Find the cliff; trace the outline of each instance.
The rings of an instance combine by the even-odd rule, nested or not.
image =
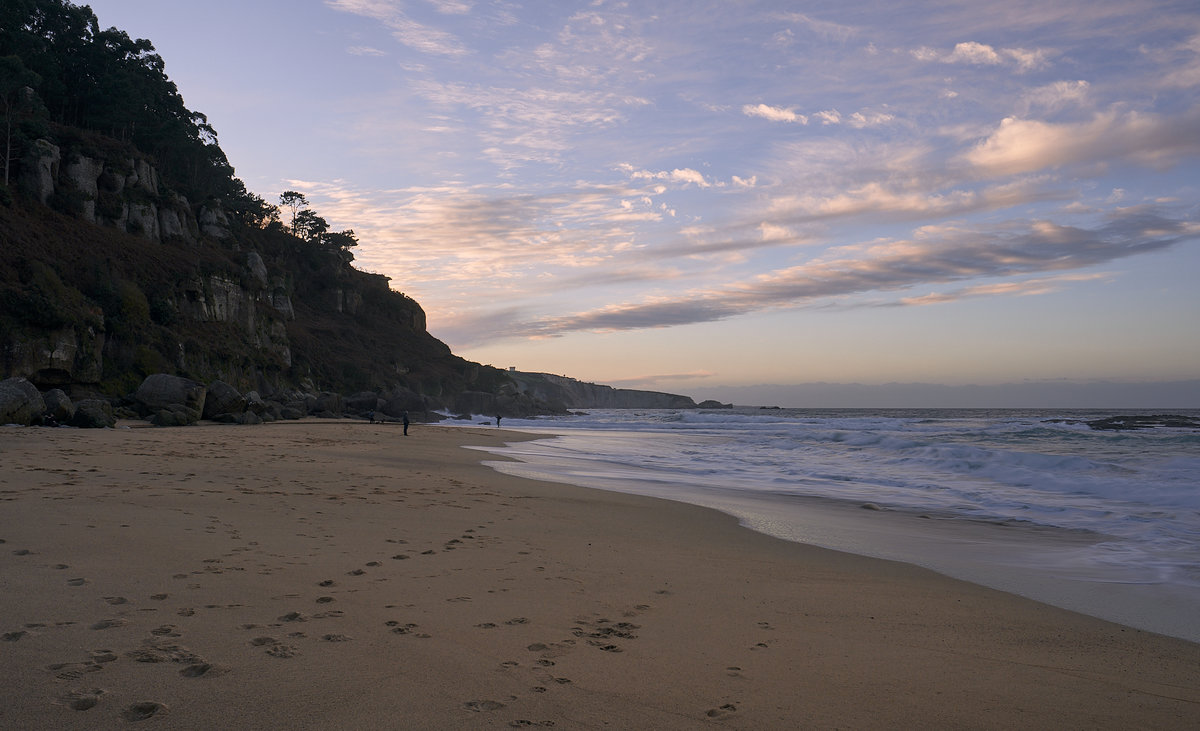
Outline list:
[[[24,376],[42,389],[60,387],[74,394],[127,395],[149,374],[167,372],[207,382],[217,378],[244,390],[272,391],[293,386],[344,392],[407,389],[452,404],[454,394],[471,388],[492,391],[505,379],[500,371],[464,361],[425,330],[425,313],[415,301],[390,289],[387,278],[355,270],[346,251],[299,239],[276,224],[257,229],[230,218],[217,199],[194,203],[164,185],[154,165],[129,145],[67,129],[56,139],[39,139],[18,169],[16,190],[0,206],[0,378]]]
[[[539,401],[565,409],[694,409],[698,406],[690,397],[666,393],[614,388],[610,386],[587,383],[563,376],[541,373],[530,373],[510,371],[508,375],[516,384],[519,392]]]
[[[425,312],[414,300],[392,289],[387,278],[354,269],[351,248],[359,243],[352,230],[334,232],[297,191],[283,191],[279,202],[292,213],[289,227],[280,222],[280,208],[249,192],[229,164],[204,114],[188,109],[151,43],[115,28],[101,29],[92,9],[63,0],[28,0],[0,5],[0,168],[0,381],[15,379],[6,392],[21,409],[39,409],[31,389],[61,399],[110,400],[131,408],[150,377],[167,376],[177,385],[263,400],[255,416],[341,412],[345,405],[336,394],[350,394],[356,412],[451,411],[524,416],[575,407],[691,403],[680,397],[639,399],[613,388],[564,383],[524,388],[508,373],[459,358],[426,330]],[[190,402],[176,402],[175,421],[191,422],[202,409]],[[139,414],[165,410],[142,402]]]

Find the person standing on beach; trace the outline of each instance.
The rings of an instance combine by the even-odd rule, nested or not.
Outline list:
[[[498,413],[496,416],[496,425],[498,429],[500,427],[501,417]]]
[[[410,422],[409,415],[406,409],[402,414],[403,433],[404,437],[408,435],[408,429]]]

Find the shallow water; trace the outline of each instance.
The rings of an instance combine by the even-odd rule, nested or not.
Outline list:
[[[488,463],[505,472],[598,488],[649,495],[707,506],[735,515],[747,526],[785,539],[921,565],[954,576],[1134,626],[1200,641],[1200,498],[1200,431],[1177,429],[1108,432],[1092,430],[1080,421],[1107,416],[1113,412],[926,410],[795,410],[637,411],[595,411],[580,417],[504,421],[504,427],[547,434],[550,438],[492,450],[521,461]]]

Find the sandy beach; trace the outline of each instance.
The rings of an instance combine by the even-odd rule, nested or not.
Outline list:
[[[783,541],[743,529],[730,517],[702,507],[505,476],[478,463],[493,456],[462,448],[530,438],[512,431],[415,425],[406,439],[398,426],[341,420],[262,425],[100,430],[4,428],[0,438],[0,728],[454,729],[527,727],[640,729],[949,728],[1183,728],[1200,726],[1200,646],[1084,616],[912,567]]]

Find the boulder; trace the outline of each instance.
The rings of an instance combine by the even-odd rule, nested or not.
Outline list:
[[[306,414],[305,412],[290,406],[286,406],[282,408],[280,418],[288,420],[298,420],[303,418]]]
[[[254,413],[260,416],[270,410],[270,405],[265,401],[261,397],[257,391],[250,391],[244,395],[246,402],[246,410]]]
[[[315,401],[310,407],[310,412],[314,412],[320,414],[327,413],[335,416],[342,414],[344,410],[342,397],[340,394],[329,392],[323,392],[317,396]]]
[[[18,424],[24,426],[40,423],[42,416],[46,409],[44,399],[36,387],[25,378],[19,377],[0,381],[0,424]]]
[[[196,423],[200,417],[200,412],[179,404],[173,404],[166,408],[160,409],[149,418],[150,423],[156,426],[186,426]]]
[[[399,418],[404,411],[415,412],[424,412],[427,408],[427,404],[422,396],[408,389],[399,389],[391,394],[381,407],[376,410],[390,417]]]
[[[72,426],[83,428],[110,428],[115,426],[116,420],[111,404],[105,400],[95,399],[84,399],[75,404],[74,414],[68,423]]]
[[[208,385],[202,413],[203,418],[211,419],[220,414],[240,414],[245,411],[247,406],[247,399],[232,386],[218,379]]]
[[[170,410],[172,406],[180,405],[196,412],[197,418],[203,413],[207,390],[204,385],[188,379],[167,374],[154,374],[147,377],[134,394],[134,399],[144,414],[150,414],[164,410]]]
[[[357,413],[362,413],[380,410],[384,402],[375,392],[366,391],[368,392],[358,392],[344,399],[344,406],[347,411]]]
[[[456,397],[452,410],[457,413],[487,415],[495,414],[497,409],[497,399],[495,395],[490,393],[474,391],[464,391]]]
[[[74,415],[76,407],[66,393],[60,389],[55,388],[50,390],[43,395],[45,406],[45,416],[58,423],[69,423]]]

